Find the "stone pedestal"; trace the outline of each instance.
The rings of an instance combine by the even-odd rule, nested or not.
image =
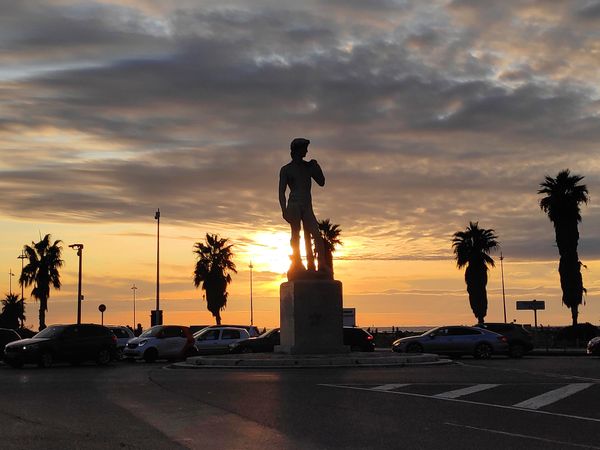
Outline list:
[[[349,347],[343,345],[342,282],[333,280],[298,280],[282,283],[280,287],[280,310],[281,344],[275,347],[275,352],[291,354],[320,354],[343,353],[349,352]]]

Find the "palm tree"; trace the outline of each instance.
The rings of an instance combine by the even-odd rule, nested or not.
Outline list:
[[[493,229],[483,229],[478,227],[478,222],[470,222],[469,226],[463,231],[456,232],[453,236],[452,244],[458,268],[466,266],[465,275],[465,280],[469,297],[470,306],[479,323],[483,323],[487,312],[487,290],[486,292],[488,265],[494,268],[494,261],[489,255],[490,252],[498,247],[497,237]]]
[[[7,328],[16,329],[20,327],[23,328],[23,324],[26,318],[25,315],[25,304],[24,299],[20,298],[17,294],[9,293],[11,294],[6,294],[5,298],[1,300],[2,306],[2,321]]]
[[[321,237],[323,238],[325,250],[325,258],[327,263],[329,267],[333,270],[333,253],[338,245],[343,245],[343,244],[339,237],[342,231],[338,224],[332,224],[329,219],[325,219],[318,222],[318,226],[320,231]]]
[[[228,294],[227,291],[227,285],[232,282],[230,272],[238,273],[232,260],[233,256],[231,249],[233,245],[228,243],[228,239],[221,239],[218,235],[206,233],[206,243],[199,242],[194,245],[194,253],[196,253],[198,259],[194,271],[194,276],[193,280],[195,287],[199,287],[202,283],[202,288],[206,293],[207,308],[215,318],[217,326],[221,324],[221,318],[220,313],[226,306]]]
[[[47,234],[44,238],[37,243],[32,242],[32,246],[24,245],[24,253],[29,261],[23,269],[19,281],[21,285],[28,286],[33,284],[33,289],[31,295],[40,302],[39,313],[39,331],[43,330],[46,326],[45,321],[45,314],[48,309],[48,300],[50,296],[50,286],[60,290],[61,284],[59,270],[65,262],[61,259],[62,248],[60,245],[63,241],[57,240],[51,245],[50,243],[51,235]]]
[[[547,195],[540,200],[540,207],[547,214],[555,229],[555,237],[560,257],[559,270],[562,293],[562,301],[571,311],[573,325],[577,325],[578,313],[578,308],[582,301],[585,290],[582,279],[581,270],[582,263],[579,259],[577,250],[579,237],[578,224],[582,220],[579,207],[581,203],[587,203],[589,199],[587,186],[578,184],[584,177],[572,174],[567,169],[559,172],[555,179],[547,175],[541,184],[537,194]]]

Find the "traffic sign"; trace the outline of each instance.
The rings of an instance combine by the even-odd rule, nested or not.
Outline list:
[[[516,301],[516,309],[519,310],[545,310],[545,301],[531,300],[533,301]]]

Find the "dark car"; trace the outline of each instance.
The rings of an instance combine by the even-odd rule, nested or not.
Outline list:
[[[229,345],[229,353],[252,353],[273,352],[275,346],[280,344],[280,328],[277,328],[269,330],[257,337],[252,337]]]
[[[3,358],[5,345],[11,342],[16,341],[21,339],[20,335],[12,329],[0,328],[0,360],[4,359]]]
[[[374,338],[371,334],[361,328],[351,327],[344,327],[343,332],[343,340],[344,345],[350,346],[351,351],[372,352],[375,350]]]
[[[588,342],[587,347],[587,354],[594,356],[600,356],[600,337],[594,337]]]
[[[273,352],[275,346],[280,344],[280,328],[275,328],[264,333],[257,337],[247,339],[230,345],[229,348],[231,353]],[[351,351],[360,351],[369,352],[374,351],[375,347],[373,340],[373,336],[361,328],[348,327],[344,327],[343,332],[343,344],[351,347]]]
[[[520,358],[525,354],[533,349],[533,340],[532,336],[522,325],[514,323],[483,323],[475,325],[476,327],[486,329],[502,335],[506,337],[509,346],[508,351],[509,356],[515,358]]]
[[[15,341],[6,345],[4,352],[5,362],[13,367],[18,368],[28,363],[37,364],[41,367],[49,367],[56,361],[65,361],[75,364],[85,361],[94,361],[101,366],[107,364],[116,357],[116,346],[117,338],[108,328],[95,324],[73,324],[69,325],[54,325],[46,328],[31,338]]]

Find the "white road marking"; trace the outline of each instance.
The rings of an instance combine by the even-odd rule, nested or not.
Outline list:
[[[572,419],[581,420],[600,423],[600,418],[589,417],[557,413],[540,410],[519,408],[517,407],[487,403],[458,399],[454,399],[421,394],[398,391],[379,391],[388,394],[401,395],[422,398],[467,404],[483,406],[529,413],[533,413],[551,416],[568,418]],[[330,384],[319,384],[319,386],[363,391],[374,392],[372,388],[359,387],[353,386]]]
[[[598,450],[600,447],[590,445],[582,444],[577,444],[569,442],[560,441],[534,436],[515,433],[511,433],[498,430],[489,429],[465,425],[456,424],[448,422],[445,422],[445,425],[453,426],[463,428],[481,431],[510,436],[515,437],[530,439],[543,442],[562,445],[567,446],[590,449],[594,449]]]
[[[438,394],[432,397],[440,398],[455,399],[467,395],[478,392],[493,388],[499,386],[499,384],[476,384],[478,385],[471,386],[464,388],[450,391]]]
[[[372,390],[381,391],[389,391],[398,388],[410,385],[408,384],[385,384],[375,387],[373,387]]]
[[[588,388],[594,384],[592,383],[573,383],[529,399],[513,405],[515,407],[531,409],[536,410],[544,406],[549,405],[583,390]]]

